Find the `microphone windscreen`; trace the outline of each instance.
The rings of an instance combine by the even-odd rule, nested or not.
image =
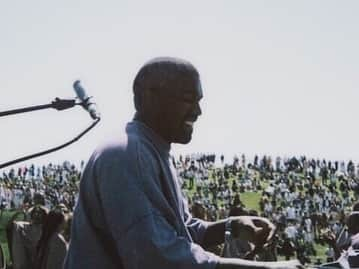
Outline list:
[[[78,98],[82,101],[86,100],[88,97],[84,89],[81,85],[79,80],[76,80],[73,85],[75,91]]]

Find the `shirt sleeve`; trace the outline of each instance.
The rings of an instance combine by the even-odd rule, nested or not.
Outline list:
[[[210,223],[210,222],[205,221],[197,218],[193,218],[190,212],[189,211],[187,203],[185,201],[185,223],[192,237],[193,241],[197,243],[198,244],[202,245],[204,237],[204,235]]]
[[[134,225],[122,239],[123,244],[121,248],[121,256],[126,258],[124,261],[124,267],[133,269],[150,268],[192,269],[196,268],[201,269],[214,269],[218,261],[219,257],[201,248],[198,244],[191,242],[187,239],[178,235],[176,232],[161,215],[152,214],[146,217]]]

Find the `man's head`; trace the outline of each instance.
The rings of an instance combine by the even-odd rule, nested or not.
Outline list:
[[[166,57],[164,58],[156,58],[146,63],[139,71],[134,81],[133,87],[136,112],[136,119],[141,120],[165,140],[170,143],[180,143],[185,144],[191,141],[193,129],[193,124],[201,113],[199,102],[202,97],[202,90],[198,72],[192,64],[184,60],[175,58]]]
[[[43,224],[48,212],[48,211],[45,207],[38,205],[35,206],[29,209],[30,219],[31,223],[34,224]]]

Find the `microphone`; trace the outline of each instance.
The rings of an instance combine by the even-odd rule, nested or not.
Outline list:
[[[86,93],[84,89],[81,85],[79,80],[76,80],[73,85],[73,87],[77,96],[77,97],[81,102],[81,106],[87,111],[88,111],[91,117],[91,118],[95,120],[100,118],[100,114],[97,110],[96,104],[90,102],[90,97]]]

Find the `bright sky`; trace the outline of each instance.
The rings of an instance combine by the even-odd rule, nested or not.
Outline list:
[[[173,146],[174,152],[224,152],[228,160],[235,154],[304,155],[323,158],[359,160],[358,102],[359,98],[359,1],[306,0],[298,1],[239,0],[227,1],[154,1],[89,1],[64,0],[60,1],[0,1],[0,32],[1,36],[0,65],[0,87],[1,95],[0,111],[51,102],[55,97],[70,98],[75,96],[72,86],[73,80],[80,79],[90,95],[94,96],[102,114],[102,122],[92,131],[78,142],[58,152],[32,161],[36,163],[50,161],[87,159],[96,145],[107,137],[119,133],[134,113],[131,88],[134,76],[143,63],[156,56],[176,56],[189,60],[200,70],[204,91],[202,105],[203,115],[196,124],[192,143],[185,146]],[[91,123],[90,117],[80,107],[63,112],[48,110],[1,118],[0,163],[54,146],[72,138]]]

